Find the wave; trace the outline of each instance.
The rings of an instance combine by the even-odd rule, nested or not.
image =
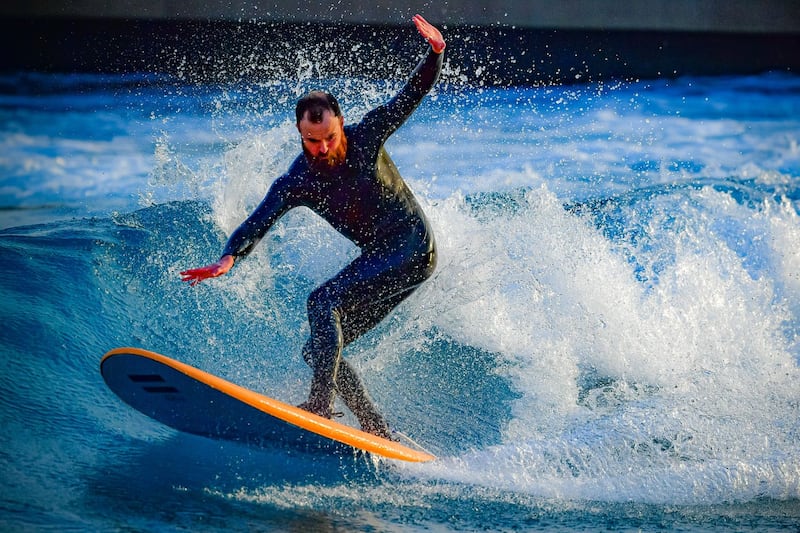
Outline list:
[[[434,226],[441,255],[437,274],[385,321],[344,354],[362,371],[372,395],[394,424],[444,458],[435,467],[393,469],[407,482],[450,482],[491,491],[513,491],[533,497],[668,504],[712,504],[760,499],[796,500],[800,408],[796,398],[800,285],[796,280],[800,234],[795,190],[746,181],[698,181],[645,188],[622,195],[566,205],[546,187],[422,200]],[[96,450],[113,440],[163,442],[176,434],[126,411],[104,387],[96,369],[101,354],[117,345],[135,345],[167,354],[243,385],[297,404],[304,399],[311,374],[299,354],[306,337],[305,299],[309,291],[358,252],[323,223],[303,210],[288,215],[231,275],[190,288],[181,283],[178,271],[216,259],[228,232],[217,220],[232,218],[225,205],[179,200],[113,216],[52,222],[0,230],[0,249],[7,273],[0,281],[5,328],[0,337],[6,369],[0,379],[7,425],[2,439],[19,457],[8,462],[31,461],[32,477],[53,470],[57,484],[103,461]],[[45,461],[40,452],[58,446],[65,450]],[[62,459],[73,450],[84,450],[77,464]],[[219,491],[227,497],[235,490],[223,482]]]

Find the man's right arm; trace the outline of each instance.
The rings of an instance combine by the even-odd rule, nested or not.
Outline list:
[[[281,194],[271,189],[256,209],[251,214],[230,236],[223,251],[222,256],[230,255],[237,259],[244,256],[248,255],[282,214],[288,209]]]
[[[261,203],[251,214],[230,236],[223,251],[219,261],[205,266],[181,272],[182,280],[188,282],[193,286],[204,280],[226,274],[233,266],[236,260],[250,253],[255,246],[283,214],[292,207],[289,201],[288,185],[289,179],[286,175],[275,181]]]

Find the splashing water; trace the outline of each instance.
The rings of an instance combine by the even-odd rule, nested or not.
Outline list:
[[[4,214],[0,245],[9,275],[0,280],[3,313],[2,436],[5,525],[113,527],[118,524],[246,529],[254,523],[312,523],[316,519],[358,528],[400,528],[425,515],[422,527],[521,529],[537,516],[543,525],[571,523],[601,527],[614,519],[629,528],[737,521],[779,527],[797,519],[800,494],[798,367],[800,363],[800,226],[798,219],[800,80],[779,75],[552,87],[493,89],[457,86],[461,72],[448,65],[442,85],[386,145],[434,225],[440,257],[436,275],[345,354],[362,373],[373,396],[394,423],[442,457],[427,466],[314,464],[176,434],[126,409],[101,385],[96,366],[102,352],[116,345],[132,344],[166,353],[246,386],[298,403],[307,392],[309,372],[299,353],[306,336],[305,297],[359,252],[312,213],[301,209],[288,214],[230,276],[190,289],[180,285],[178,271],[216,258],[228,236],[300,150],[290,112],[296,96],[321,84],[339,94],[349,123],[393,93],[398,83],[332,77],[300,59],[296,71],[257,84],[221,87],[184,85],[173,81],[109,79],[59,77],[34,80],[49,89],[29,99],[4,94],[2,143],[11,155],[1,161]],[[160,509],[159,502],[175,498],[188,511],[181,518]]]

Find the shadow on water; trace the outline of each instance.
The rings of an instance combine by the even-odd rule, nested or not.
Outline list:
[[[333,456],[281,450],[270,450],[177,433],[158,441],[144,441],[121,437],[107,444],[105,457],[87,476],[85,486],[86,509],[103,509],[103,516],[115,516],[116,525],[135,527],[167,523],[176,527],[244,530],[250,524],[258,529],[281,526],[292,530],[332,530],[337,520],[325,506],[323,495],[340,486],[360,486],[379,483],[389,467],[373,461],[365,455]],[[290,487],[304,487],[305,501],[281,501],[281,494]],[[230,516],[238,517],[231,524]]]

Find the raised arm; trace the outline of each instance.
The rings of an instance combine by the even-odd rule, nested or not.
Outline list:
[[[417,14],[412,18],[419,32],[430,44],[434,52],[438,54],[442,53],[446,46],[445,42],[440,31],[435,27],[426,21],[421,15]]]
[[[396,95],[384,104],[377,107],[365,115],[358,127],[366,140],[378,149],[409,117],[436,83],[441,73],[445,43],[440,32],[419,15],[416,15],[413,20],[420,34],[430,43],[431,47],[427,53],[420,61],[405,84]]]

